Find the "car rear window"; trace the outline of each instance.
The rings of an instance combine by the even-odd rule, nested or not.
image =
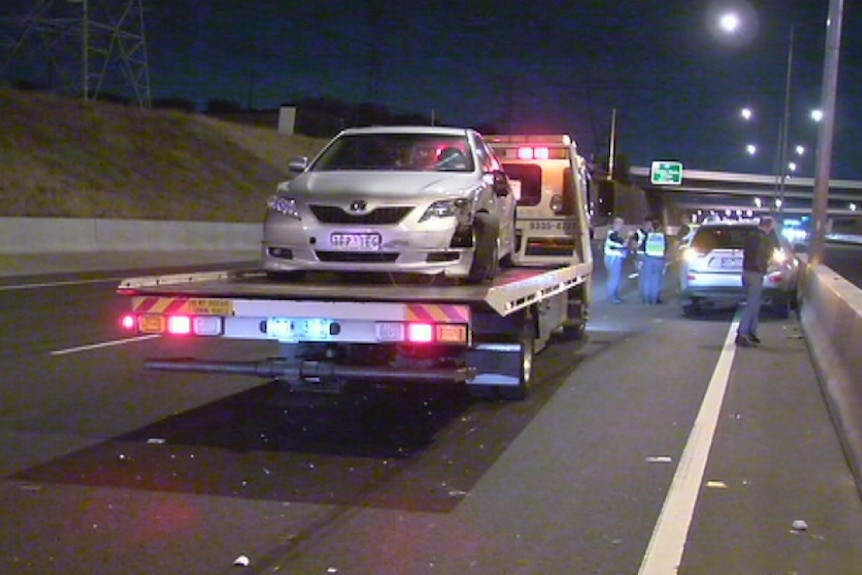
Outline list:
[[[707,227],[702,227],[698,229],[692,241],[691,246],[696,249],[704,252],[708,252],[717,249],[742,249],[749,234],[755,233],[757,229],[755,226],[711,226]]]

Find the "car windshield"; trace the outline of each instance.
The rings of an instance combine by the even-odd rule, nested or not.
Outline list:
[[[451,136],[416,133],[375,133],[373,134],[354,134],[344,135],[335,140],[323,153],[311,167],[311,171],[362,170],[384,170],[425,172],[436,171],[473,172],[474,164],[467,136]]]
[[[757,226],[718,226],[700,227],[696,232],[691,244],[693,248],[705,253],[718,249],[743,249],[745,244],[746,238],[757,231]],[[771,238],[775,246],[781,245],[776,235],[773,231]]]

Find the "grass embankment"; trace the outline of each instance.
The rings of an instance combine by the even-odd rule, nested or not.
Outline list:
[[[271,129],[224,122],[195,114],[169,111],[140,109],[97,102],[89,103],[44,93],[21,92],[0,87],[0,217],[49,217],[126,218],[242,222],[259,222],[266,202],[278,182],[285,179],[288,159],[299,154],[313,155],[325,142],[301,136],[284,136]]]

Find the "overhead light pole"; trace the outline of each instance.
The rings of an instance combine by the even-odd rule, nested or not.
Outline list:
[[[778,210],[779,216],[783,211],[785,186],[787,173],[787,161],[788,133],[790,110],[790,103],[792,84],[792,74],[794,50],[794,25],[790,26],[788,49],[786,65],[784,96],[784,104],[782,118],[779,129],[778,143],[777,190]]]
[[[823,260],[827,223],[829,184],[830,179],[836,103],[843,9],[843,0],[830,0],[827,27],[823,74],[821,106],[823,111],[818,134],[814,188],[813,209],[814,228],[812,231],[809,260],[812,265],[819,265]]]

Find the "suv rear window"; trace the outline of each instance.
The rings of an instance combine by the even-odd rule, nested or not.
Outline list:
[[[692,241],[691,246],[696,249],[705,253],[717,249],[743,249],[745,241],[749,234],[753,233],[758,229],[754,226],[703,226],[698,229]]]
[[[508,164],[504,163],[503,168],[507,175],[512,180],[519,180],[521,188],[518,205],[525,206],[534,206],[539,204],[541,200],[541,191],[542,171],[540,167],[534,164]]]
[[[758,230],[757,226],[736,226],[704,226],[697,229],[690,246],[704,253],[716,249],[743,249],[746,237]],[[776,233],[774,228],[770,235],[773,246],[789,249],[785,240]]]

